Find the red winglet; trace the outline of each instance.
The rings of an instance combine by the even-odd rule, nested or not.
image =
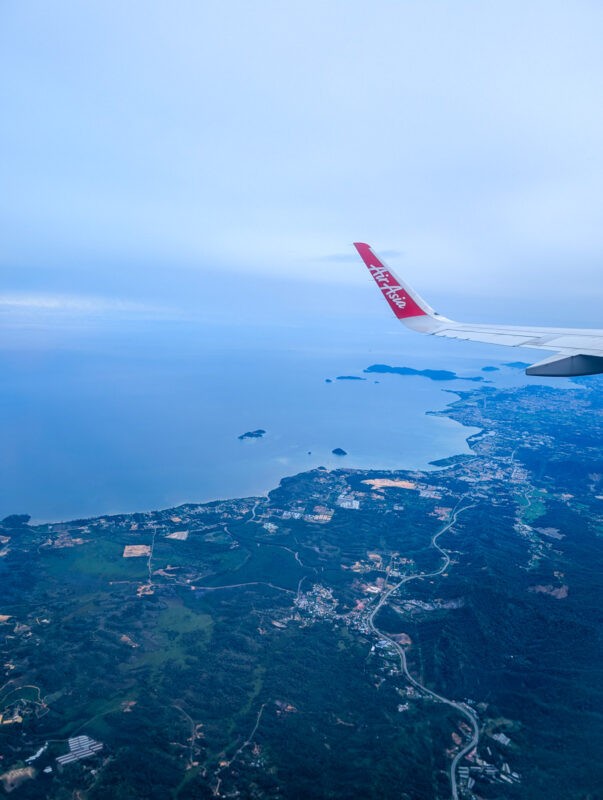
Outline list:
[[[396,277],[379,259],[368,244],[358,242],[354,245],[394,313],[398,319],[404,319],[412,317],[425,316],[427,312],[422,309]]]

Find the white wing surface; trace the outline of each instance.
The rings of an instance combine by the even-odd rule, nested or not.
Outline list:
[[[554,355],[529,367],[526,371],[529,375],[570,376],[603,373],[603,329],[544,328],[482,324],[468,324],[451,320],[437,313],[415,292],[396,277],[395,273],[376,256],[369,245],[356,242],[354,245],[397,318],[410,328],[418,332],[446,338],[553,351]]]

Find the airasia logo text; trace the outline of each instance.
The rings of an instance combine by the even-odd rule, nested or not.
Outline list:
[[[375,280],[389,301],[399,309],[404,309],[406,306],[406,298],[404,295],[400,296],[397,292],[403,292],[402,287],[394,283],[391,275],[387,269],[380,265],[369,265],[369,269]]]

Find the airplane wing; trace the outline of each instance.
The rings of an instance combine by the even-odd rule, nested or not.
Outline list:
[[[414,291],[396,277],[395,273],[378,258],[367,243],[354,243],[355,247],[369,270],[396,317],[408,327],[418,332],[440,337],[535,349],[552,350],[555,354],[529,367],[525,372],[530,375],[549,376],[573,376],[603,373],[603,329],[539,328],[483,324],[468,324],[451,320],[437,313]]]

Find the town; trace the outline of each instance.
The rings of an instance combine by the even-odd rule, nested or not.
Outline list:
[[[590,628],[575,624],[576,562],[586,550],[568,550],[577,529],[586,543],[603,531],[602,474],[595,469],[598,416],[582,444],[587,477],[569,475],[562,465],[572,457],[576,429],[590,409],[586,396],[566,393],[552,412],[550,390],[515,390],[493,402],[489,388],[465,393],[445,412],[481,430],[469,439],[473,453],[427,470],[401,473],[317,469],[285,480],[266,497],[184,505],[174,509],[34,526],[24,515],[4,519],[1,530],[2,604],[0,608],[0,779],[5,791],[27,798],[30,785],[52,799],[64,786],[95,800],[117,785],[135,782],[139,793],[151,779],[176,796],[237,797],[261,785],[264,797],[282,798],[291,779],[286,740],[312,742],[330,757],[325,773],[333,783],[346,773],[347,746],[361,747],[369,778],[376,730],[382,731],[379,758],[415,796],[520,798],[555,747],[571,746],[563,727],[575,712],[568,701],[554,726],[533,725],[540,694],[555,678],[553,663],[565,664],[569,675],[579,661],[596,669]],[[524,413],[525,428],[515,433],[505,423],[505,402]],[[133,771],[132,741],[155,754],[148,764]],[[563,629],[565,639],[554,659],[544,632]],[[325,695],[325,673],[340,677]],[[521,680],[526,674],[538,674],[538,685]],[[589,570],[598,556],[589,549]],[[429,763],[414,754],[429,752]]]

